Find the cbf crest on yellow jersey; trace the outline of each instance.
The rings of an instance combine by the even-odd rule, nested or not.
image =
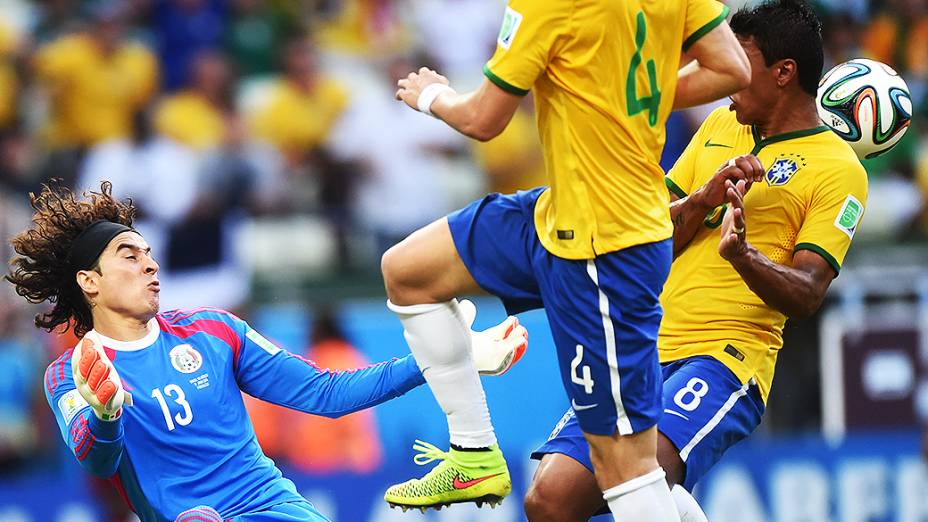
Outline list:
[[[729,10],[714,0],[509,0],[495,53],[484,69],[486,76],[504,91],[522,95],[533,89],[540,137],[544,149],[546,169],[551,188],[539,198],[535,208],[535,222],[540,241],[549,252],[566,259],[586,259],[632,246],[668,239],[672,232],[659,162],[665,136],[664,126],[674,99],[681,52],[721,23]]]
[[[765,181],[754,183],[744,199],[747,241],[774,262],[791,266],[794,253],[801,250],[813,251],[822,256],[837,274],[864,212],[868,186],[866,173],[850,146],[826,127],[821,127],[762,138],[751,127],[738,124],[734,112],[723,106],[707,118],[667,176],[667,186],[681,198],[699,188],[712,177],[719,167],[735,156],[753,152],[766,169]],[[661,298],[664,314],[658,341],[661,363],[701,355],[710,355],[724,363],[744,382],[755,378],[765,401],[771,387],[777,354],[782,345],[782,330],[787,317],[763,302],[746,284],[733,267],[718,254],[719,228],[728,206],[724,205],[706,216],[705,224],[673,264]]]

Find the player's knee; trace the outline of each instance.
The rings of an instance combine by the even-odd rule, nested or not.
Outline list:
[[[381,268],[385,286],[388,296],[393,302],[401,304],[415,304],[404,302],[407,296],[414,287],[411,280],[411,271],[408,266],[408,258],[404,255],[402,243],[393,246],[384,253],[381,260]]]
[[[565,500],[557,498],[561,493],[558,488],[549,487],[546,481],[541,480],[533,482],[525,496],[524,503],[524,509],[527,517],[530,522],[560,522],[570,520],[566,512],[568,504]]]
[[[422,270],[423,262],[428,264],[428,260],[422,260],[422,251],[414,246],[407,244],[408,240],[393,246],[384,253],[381,260],[381,268],[388,298],[396,305],[410,305],[445,301],[452,297],[443,295],[439,288],[442,274],[429,270]]]

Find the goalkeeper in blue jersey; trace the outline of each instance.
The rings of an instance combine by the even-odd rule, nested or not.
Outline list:
[[[144,238],[132,228],[135,207],[112,197],[110,183],[103,183],[100,190],[80,197],[53,183],[31,198],[34,224],[11,240],[17,255],[7,279],[15,285],[17,293],[33,303],[51,302],[52,310],[36,317],[36,325],[50,330],[62,326],[73,329],[82,341],[51,364],[45,374],[44,388],[62,435],[78,462],[92,474],[109,479],[143,521],[326,521],[261,451],[243,403],[241,392],[306,413],[337,417],[395,398],[425,382],[412,356],[348,372],[331,372],[278,348],[230,312],[210,308],[159,313],[158,267]],[[526,332],[513,317],[501,325],[474,335],[475,360],[484,374],[503,374],[526,348]]]

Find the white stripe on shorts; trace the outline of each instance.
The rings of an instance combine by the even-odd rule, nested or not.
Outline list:
[[[724,417],[733,407],[739,398],[744,396],[748,393],[749,386],[753,383],[753,379],[733,392],[722,406],[716,413],[695,435],[684,447],[680,452],[680,457],[683,462],[686,462],[689,455],[695,446],[719,424]]]
[[[587,272],[597,288],[599,297],[599,307],[603,322],[607,355],[610,372],[610,383],[617,416],[617,428],[620,435],[628,435],[633,433],[632,426],[625,410],[621,395],[620,382],[620,377],[617,360],[617,353],[614,329],[610,315],[609,304],[607,296],[599,287],[597,270],[593,259],[587,261]]]

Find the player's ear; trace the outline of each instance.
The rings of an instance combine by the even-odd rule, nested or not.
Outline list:
[[[84,294],[91,298],[95,297],[99,292],[99,283],[100,273],[92,269],[78,271],[75,277],[78,286]]]
[[[798,67],[796,61],[792,59],[784,59],[775,63],[773,69],[776,76],[778,87],[784,87],[790,83],[798,74]]]

